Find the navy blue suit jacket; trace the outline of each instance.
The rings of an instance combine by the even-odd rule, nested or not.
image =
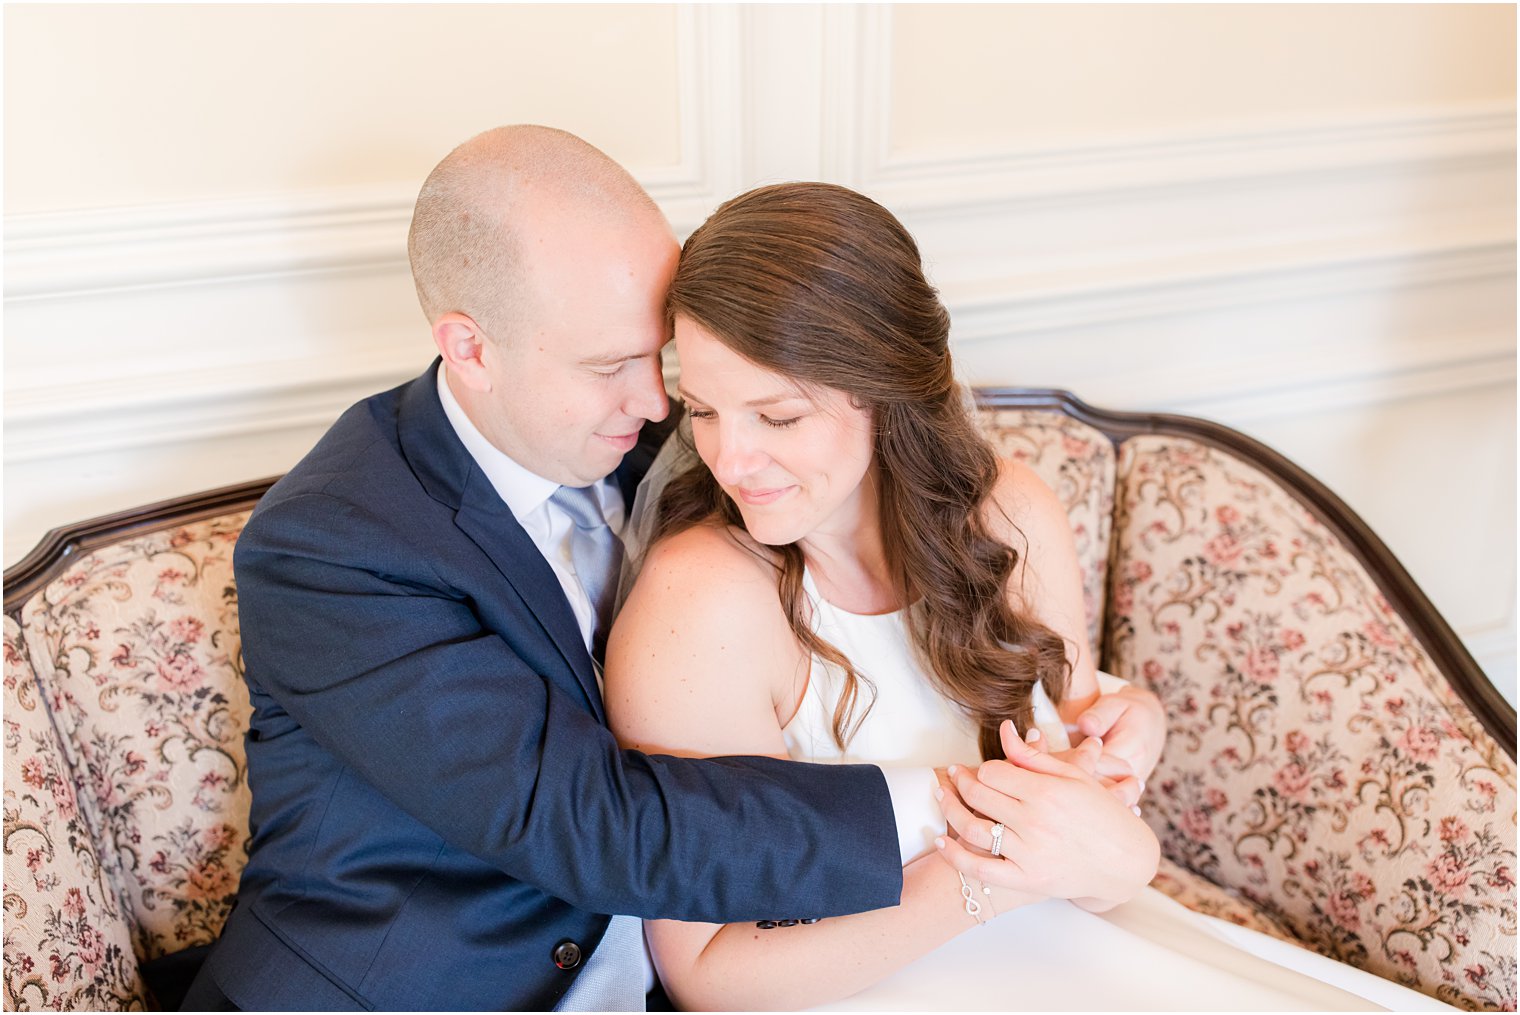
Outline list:
[[[203,972],[243,1008],[551,1009],[584,965],[560,970],[552,958],[559,943],[572,940],[589,956],[613,913],[717,922],[841,914],[897,904],[902,883],[890,802],[881,772],[870,766],[813,766],[760,758],[685,760],[620,750],[608,731],[592,664],[555,575],[453,432],[436,395],[436,363],[421,378],[355,405],[257,507],[235,549],[245,671],[255,710],[246,747],[253,800],[251,852],[235,909]],[[628,500],[668,427],[645,426],[644,438],[616,475]]]

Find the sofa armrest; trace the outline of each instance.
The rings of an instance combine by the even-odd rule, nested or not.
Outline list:
[[[1459,1005],[1513,1009],[1515,1002],[1515,769],[1506,751],[1478,721],[1355,556],[1282,485],[1236,455],[1185,437],[1151,434],[1132,437],[1121,446],[1107,643],[1109,668],[1156,691],[1169,711],[1169,742],[1147,793],[1146,812],[1169,858],[1258,903],[1272,918],[1319,951]]]
[[[50,706],[37,681],[23,633],[14,618],[4,618],[4,976],[6,1009],[142,1010],[147,999],[121,903],[101,867],[98,837],[80,807],[75,779],[50,716]]]

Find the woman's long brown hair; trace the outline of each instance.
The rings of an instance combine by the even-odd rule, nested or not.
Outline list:
[[[983,758],[1003,756],[996,728],[1007,717],[1028,728],[1033,684],[1041,681],[1054,702],[1061,700],[1071,668],[1062,638],[1030,616],[1011,608],[1006,593],[1019,555],[993,535],[982,516],[1000,473],[997,457],[976,428],[955,382],[948,345],[949,317],[924,275],[916,242],[889,211],[860,193],[824,183],[793,183],[759,188],[723,204],[686,242],[666,304],[669,316],[689,318],[744,358],[790,379],[847,393],[874,421],[880,521],[891,577],[906,604],[913,646],[940,692],[963,708],[979,728]],[[807,652],[840,666],[846,686],[834,715],[833,734],[842,749],[870,707],[859,709],[863,679],[841,652],[814,634],[802,587],[803,555],[795,544],[776,547],[779,597],[791,629]],[[699,464],[670,482],[661,499],[657,535],[663,536],[714,518],[742,529],[742,516],[705,467]]]

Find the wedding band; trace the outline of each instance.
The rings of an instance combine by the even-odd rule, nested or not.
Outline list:
[[[990,852],[992,856],[997,857],[1001,856],[1001,851],[1002,837],[1006,827],[1000,822],[992,824],[991,831],[992,840]]]

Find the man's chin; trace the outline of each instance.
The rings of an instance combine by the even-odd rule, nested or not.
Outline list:
[[[576,465],[575,472],[579,485],[589,485],[605,478],[620,466],[625,455],[597,437],[593,437],[587,451]]]

